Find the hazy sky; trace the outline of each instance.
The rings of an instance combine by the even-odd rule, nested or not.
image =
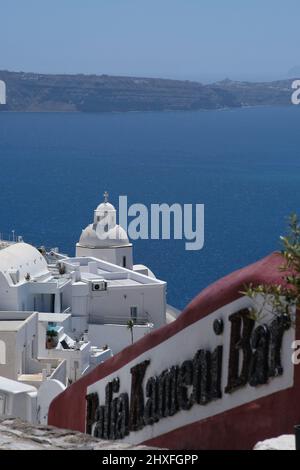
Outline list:
[[[294,0],[50,0],[0,0],[0,69],[56,73],[98,73],[212,80],[228,77],[235,79],[269,79],[286,76],[291,67],[300,65],[299,44],[300,0]]]

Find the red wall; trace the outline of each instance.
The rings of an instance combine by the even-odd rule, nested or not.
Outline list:
[[[200,293],[186,308],[177,320],[149,334],[139,341],[97,367],[91,372],[69,387],[52,402],[49,412],[49,424],[63,428],[85,431],[86,394],[88,386],[114,372],[144,352],[159,344],[188,326],[241,296],[240,291],[244,289],[245,284],[275,283],[282,283],[282,273],[277,269],[282,263],[282,258],[280,254],[274,253],[258,262],[231,274],[213,284]],[[176,449],[250,449],[259,440],[264,439],[286,433],[293,433],[293,425],[300,423],[300,407],[297,402],[300,398],[300,375],[295,367],[295,380],[294,387],[274,394],[193,424],[188,425],[146,442],[154,446]],[[300,339],[300,330],[298,321],[296,335]]]

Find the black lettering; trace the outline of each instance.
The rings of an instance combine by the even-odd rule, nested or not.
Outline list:
[[[193,399],[188,392],[189,388],[193,383],[193,361],[189,360],[184,361],[179,370],[177,386],[178,401],[178,405],[180,409],[186,410],[190,409],[193,403]]]
[[[91,435],[92,433],[92,428],[95,421],[96,410],[99,404],[98,394],[97,393],[93,393],[86,396],[87,405],[86,418],[86,433]]]
[[[230,353],[228,369],[228,381],[225,389],[225,393],[231,393],[238,388],[247,384],[249,376],[249,372],[252,354],[252,351],[250,342],[252,331],[254,327],[255,321],[250,318],[248,308],[239,312],[232,314],[229,318],[231,324]],[[243,358],[242,362],[241,373],[239,373],[240,365],[240,351],[242,351]]]
[[[151,361],[147,360],[131,368],[132,381],[131,382],[131,389],[130,412],[130,430],[135,431],[141,429],[144,425],[144,421],[143,417],[144,413],[144,402],[143,381],[147,367]]]
[[[122,439],[127,435],[129,434],[129,401],[128,394],[126,393],[122,393],[117,400],[116,409],[115,437],[117,439]]]
[[[159,402],[158,397],[158,378],[155,376],[149,378],[146,384],[146,394],[147,400],[145,405],[144,414],[144,420],[146,425],[151,425],[159,420],[158,411]]]
[[[104,439],[104,433],[105,413],[105,406],[103,405],[104,406],[99,406],[96,411],[95,417],[96,421],[96,424],[94,429],[93,436],[99,438]]]
[[[110,413],[109,434],[111,440],[112,438],[112,440],[116,438],[116,428],[115,430],[117,411],[117,402],[118,398],[114,398],[113,401],[111,396]],[[112,394],[114,393],[118,393],[119,391],[119,380],[120,379],[116,378],[111,382],[112,386],[112,389],[111,387]]]
[[[268,379],[268,361],[269,349],[270,333],[267,325],[259,325],[254,331],[252,335],[251,342],[252,347],[254,351],[252,357],[250,367],[249,385],[255,386],[267,383]]]
[[[159,377],[158,380],[158,418],[174,415],[178,409],[177,390],[177,386],[179,366],[174,366],[170,369],[165,370]]]
[[[270,329],[271,338],[270,343],[270,356],[269,377],[275,377],[283,374],[283,369],[281,359],[281,352],[283,336],[284,332],[289,329],[291,325],[291,321],[289,315],[279,315],[271,322]]]
[[[221,383],[222,375],[222,362],[223,350],[223,346],[218,346],[211,355],[211,365],[210,370],[211,378],[210,382],[211,382],[210,392],[209,395],[211,400],[218,399],[222,397]]]
[[[209,351],[202,350],[200,349],[194,357],[193,362],[193,402],[199,404],[204,405],[208,403],[210,398],[210,365],[211,359]]]
[[[110,435],[110,425],[111,405],[113,392],[112,389],[112,382],[110,382],[106,385],[105,390],[105,402],[104,423],[104,439],[109,439]]]

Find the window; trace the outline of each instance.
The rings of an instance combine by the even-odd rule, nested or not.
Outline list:
[[[126,268],[126,256],[123,256],[123,267]]]
[[[4,415],[6,411],[6,395],[2,393],[0,395],[0,415]]]
[[[4,341],[0,340],[0,364],[4,365],[5,363],[6,365],[6,345]]]
[[[130,315],[132,320],[136,322],[137,318],[138,311],[138,307],[137,306],[133,306],[131,307],[130,308]]]
[[[50,313],[54,313],[55,311],[55,294],[50,294]]]
[[[26,373],[26,348],[25,345],[22,351],[22,357],[21,372],[19,373],[24,374]]]

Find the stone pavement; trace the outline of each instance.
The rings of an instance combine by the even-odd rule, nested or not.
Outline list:
[[[135,450],[150,449],[149,447],[143,446],[135,446],[117,441],[108,441],[100,440],[78,432],[60,429],[49,426],[34,425],[23,422],[18,419],[5,419],[0,421],[0,450],[78,450]]]

